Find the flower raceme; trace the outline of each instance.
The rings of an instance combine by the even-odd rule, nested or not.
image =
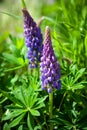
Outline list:
[[[56,57],[55,56],[54,51],[52,47],[51,37],[50,34],[50,30],[48,26],[46,28],[44,43],[43,50],[43,54],[42,54],[40,67],[41,73],[41,82],[42,88],[43,90],[47,90],[49,94],[50,93],[51,93],[53,88],[59,89],[61,88],[61,84],[60,77],[61,77],[60,72],[60,66],[58,62]]]
[[[24,20],[24,32],[26,47],[27,45],[28,51],[27,57],[29,60],[29,64],[30,68],[36,68],[38,67],[38,63],[39,63],[41,58],[43,46],[42,41],[42,36],[40,28],[34,21],[33,18],[32,18],[27,10],[28,9],[22,9]]]

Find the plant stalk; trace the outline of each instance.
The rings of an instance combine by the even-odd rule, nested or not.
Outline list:
[[[22,1],[22,7],[26,9],[26,5],[24,0],[20,0]]]
[[[53,117],[53,90],[50,94],[49,92],[49,119],[52,119]],[[53,123],[51,121],[50,126],[50,130],[53,130]]]

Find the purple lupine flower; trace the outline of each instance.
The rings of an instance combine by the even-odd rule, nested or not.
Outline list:
[[[55,56],[54,51],[52,47],[52,44],[50,34],[50,30],[48,26],[46,28],[45,38],[44,40],[43,53],[41,59],[40,70],[41,68],[41,85],[43,90],[47,90],[49,94],[50,93],[51,93],[53,88],[59,89],[61,88],[61,84],[60,77],[61,77],[60,72],[60,66],[58,62],[56,57]]]
[[[24,30],[25,42],[28,49],[28,52],[27,57],[29,60],[29,64],[30,68],[34,68],[38,67],[38,61],[39,63],[42,55],[43,44],[42,43],[42,36],[41,31],[39,27],[34,21],[33,19],[28,12],[27,9],[23,9],[22,12],[23,12],[24,20]]]

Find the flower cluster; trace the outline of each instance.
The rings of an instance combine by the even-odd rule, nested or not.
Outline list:
[[[40,29],[34,21],[33,19],[28,12],[27,9],[23,9],[22,12],[23,12],[24,20],[24,33],[26,46],[28,47],[28,53],[27,57],[29,60],[29,64],[30,68],[34,68],[38,67],[38,62],[40,62],[40,58],[41,60],[43,46],[42,41],[42,37],[41,30]]]
[[[43,90],[47,90],[49,94],[50,93],[52,92],[52,88],[60,89],[61,88],[61,84],[60,77],[61,77],[60,72],[60,66],[58,62],[56,57],[55,56],[52,46],[52,44],[50,34],[50,30],[48,26],[46,28],[45,38],[44,41],[43,52],[41,60],[40,68],[41,70],[41,78],[42,88]]]

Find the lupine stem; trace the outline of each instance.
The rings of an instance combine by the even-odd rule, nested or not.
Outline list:
[[[49,92],[49,119],[52,119],[53,117],[53,90],[50,94]],[[53,130],[53,123],[50,123],[50,130]]]
[[[26,5],[24,0],[20,0],[22,1],[22,5],[24,9],[25,8],[26,10]]]

